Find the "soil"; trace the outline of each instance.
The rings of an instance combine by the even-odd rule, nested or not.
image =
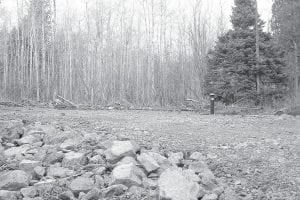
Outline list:
[[[147,148],[158,146],[162,152],[175,151],[182,151],[188,154],[195,151],[199,151],[206,155],[211,169],[217,177],[222,178],[235,189],[242,199],[262,199],[293,200],[300,199],[300,118],[286,115],[279,116],[267,115],[234,115],[230,116],[216,115],[202,115],[192,112],[170,112],[148,111],[130,111],[102,110],[98,111],[70,110],[71,111],[39,108],[5,107],[0,107],[0,126],[5,126],[6,122],[27,120],[32,121],[40,121],[46,123],[55,123],[63,127],[68,126],[83,132],[105,132],[109,135],[136,140],[139,144]]]

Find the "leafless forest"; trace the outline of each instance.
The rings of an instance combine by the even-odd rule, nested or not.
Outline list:
[[[222,36],[230,27],[227,17],[224,13],[223,7],[227,2],[220,0],[217,5],[206,3],[202,0],[189,1],[178,7],[174,6],[171,1],[157,0],[108,1],[102,0],[86,1],[80,8],[80,13],[72,8],[72,1],[66,1],[63,14],[58,17],[57,12],[59,4],[54,0],[44,0],[38,1],[16,0],[17,14],[15,18],[1,6],[0,16],[1,29],[0,36],[0,68],[1,96],[3,100],[19,101],[23,99],[30,99],[48,103],[57,94],[77,103],[102,104],[106,105],[113,102],[128,103],[139,105],[178,105],[185,104],[187,99],[203,100],[207,94],[205,90],[205,77],[207,73],[207,52],[214,47],[217,36]],[[289,63],[290,95],[296,98],[298,93],[297,71],[299,63],[297,49],[290,51]],[[270,30],[270,21],[266,26]],[[297,39],[293,44],[298,45]]]
[[[193,12],[179,15],[171,10],[168,5],[169,1],[133,1],[129,3],[125,1],[117,1],[111,2],[99,0],[95,1],[85,1],[84,16],[78,17],[74,11],[67,10],[64,14],[62,19],[57,19],[57,4],[55,0],[35,1],[18,0],[18,22],[16,26],[10,25],[10,16],[2,8],[1,13],[2,24],[0,42],[2,47],[1,52],[1,95],[5,98],[17,101],[25,98],[34,99],[45,102],[52,100],[54,94],[59,94],[75,102],[88,102],[94,104],[102,103],[106,104],[115,101],[146,105],[157,104],[161,105],[182,103],[188,98],[201,99],[204,94],[203,87],[205,71],[205,61],[207,52],[212,46],[217,36],[223,33],[226,29],[223,13],[218,13],[217,24],[212,24],[212,19],[217,19],[212,15],[211,8],[203,6],[201,0],[195,1],[191,8]]]

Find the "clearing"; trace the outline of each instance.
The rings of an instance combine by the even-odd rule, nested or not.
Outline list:
[[[183,151],[187,154],[192,151],[199,151],[206,155],[211,169],[217,177],[223,177],[228,184],[232,185],[241,197],[248,197],[250,193],[253,199],[300,199],[300,118],[284,115],[280,116],[264,115],[253,115],[243,116],[239,115],[229,116],[216,115],[212,116],[189,112],[130,111],[108,111],[104,110],[96,111],[91,111],[71,110],[73,111],[33,108],[14,108],[0,107],[0,127],[10,121],[20,121],[24,119],[32,121],[39,121],[47,123],[55,123],[85,132],[92,132],[105,131],[113,137],[134,139],[143,146],[158,146],[162,152],[173,151]]]

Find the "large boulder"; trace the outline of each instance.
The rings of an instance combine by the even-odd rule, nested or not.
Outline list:
[[[146,153],[142,153],[141,155],[137,156],[137,159],[148,173],[152,172],[156,170],[160,167],[159,165],[153,157]]]
[[[0,175],[0,190],[5,190],[16,191],[20,190],[20,189],[28,186],[29,184],[30,179],[28,174],[25,172],[21,170],[15,170],[13,171],[9,171],[4,173]]]
[[[131,141],[114,141],[111,147],[105,151],[105,156],[107,160],[113,163],[117,162],[122,158],[126,156],[130,156],[135,157],[136,152],[139,150],[139,147],[135,142]]]
[[[133,186],[131,185],[136,185],[138,186],[142,184],[142,177],[145,177],[145,175],[142,170],[133,164],[131,163],[127,164],[125,164],[119,165],[114,168],[112,172],[113,182],[116,184],[122,184],[128,187]]]
[[[158,181],[159,190],[159,194],[161,199],[178,200],[197,200],[199,196],[199,191],[200,187],[199,186],[195,181],[190,179],[190,176],[186,176],[183,170],[179,168],[175,167],[174,168],[170,168],[164,171],[161,175]]]
[[[69,189],[75,194],[79,194],[81,192],[87,193],[95,187],[95,183],[93,179],[93,178],[86,177],[80,176],[82,177],[78,177],[70,182]]]
[[[64,167],[73,169],[82,165],[88,164],[86,163],[88,162],[87,158],[84,153],[74,152],[68,152],[70,153],[66,153],[64,159],[63,157],[62,166]]]

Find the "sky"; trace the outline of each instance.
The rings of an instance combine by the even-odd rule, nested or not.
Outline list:
[[[57,1],[57,5],[58,13],[62,13],[62,14],[66,12],[67,5],[68,5],[74,10],[79,13],[82,13],[85,7],[85,1],[90,2],[94,0],[55,0]],[[219,2],[220,1],[222,2],[225,15],[226,18],[229,24],[229,18],[231,14],[231,10],[235,0],[203,0],[204,4],[209,5],[211,8],[212,12],[219,12],[220,9]],[[272,0],[257,0],[258,2],[258,10],[261,17],[265,22],[267,22],[271,19],[272,15],[271,9],[272,5]],[[19,2],[19,9],[21,0],[0,0],[1,4],[0,6],[5,8],[8,12],[9,11],[12,16],[16,16],[17,12],[17,2]],[[181,6],[185,6],[186,2],[190,1],[194,1],[192,0],[168,0],[168,5],[176,9],[176,6],[180,5]],[[112,2],[116,0],[114,0],[109,0],[109,2]],[[12,19],[12,23],[14,23],[15,19]]]

